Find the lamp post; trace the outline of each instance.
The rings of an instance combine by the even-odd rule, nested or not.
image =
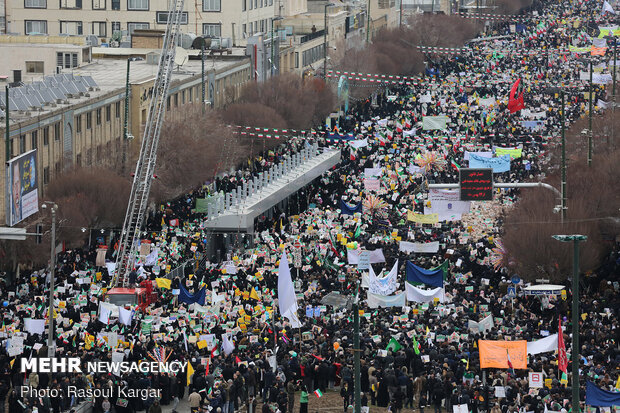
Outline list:
[[[282,20],[283,18],[279,16],[277,16],[271,19],[271,68],[270,72],[272,77],[274,76],[275,58],[275,49],[274,28],[274,22],[277,21]],[[278,50],[278,54],[279,56],[279,52]]]
[[[547,89],[548,93],[559,93],[561,98],[561,220],[562,224],[566,220],[567,206],[567,197],[566,156],[565,122],[565,98],[564,89],[557,87]]]
[[[593,111],[593,66],[592,57],[590,57],[589,62],[589,115],[588,126],[589,130],[588,139],[588,156],[587,163],[590,168],[592,163],[593,141],[592,119]]]
[[[54,298],[55,266],[55,240],[56,218],[56,212],[58,208],[57,204],[53,202],[44,202],[41,208],[47,208],[47,205],[50,205],[52,222],[51,228],[50,269],[49,301],[48,315],[49,319],[48,346],[48,357],[53,357],[55,354],[54,325],[54,319],[53,315],[54,305]]]
[[[572,375],[572,413],[579,413],[579,363],[580,359],[579,354],[579,327],[578,323],[579,317],[579,242],[587,240],[587,236],[575,234],[573,235],[553,235],[552,238],[562,242],[573,242],[573,259],[572,294],[572,348],[571,353]]]
[[[369,41],[370,25],[371,18],[370,14],[371,4],[371,0],[367,0],[367,22],[366,39],[366,43],[367,45]]]
[[[360,362],[360,343],[359,339],[360,335],[359,308],[359,280],[356,285],[356,294],[352,305],[354,320],[354,389],[353,387],[354,395],[354,413],[361,413],[361,384],[360,379],[361,375]]]
[[[332,6],[334,6],[334,3],[327,3],[324,7],[324,45],[323,43],[324,48],[323,77],[325,80],[326,78],[327,64],[327,34],[328,28],[327,13],[327,9]]]

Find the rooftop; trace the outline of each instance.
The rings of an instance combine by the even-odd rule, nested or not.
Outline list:
[[[39,116],[62,110],[77,104],[106,95],[115,91],[124,92],[126,77],[126,59],[101,58],[92,60],[93,62],[74,69],[64,69],[61,73],[72,75],[76,78],[90,76],[97,86],[79,95],[75,94],[52,105],[45,105],[38,109],[24,110],[11,110],[11,121],[24,121],[32,117]],[[157,73],[158,64],[149,64],[146,60],[131,61],[130,74],[130,84],[139,84],[154,79]],[[172,82],[187,80],[200,75],[201,71],[201,60],[188,60],[182,67],[175,67],[172,76]],[[209,56],[205,62],[205,71],[214,71],[219,72],[237,64],[247,58],[239,56],[231,56],[224,58]],[[43,76],[39,79],[33,79],[33,84],[44,79]],[[153,52],[158,52],[158,50],[150,50],[146,53]],[[27,82],[24,86],[31,85]],[[53,76],[45,76],[50,79]],[[41,46],[51,46],[46,44]],[[3,118],[4,113],[0,113]]]

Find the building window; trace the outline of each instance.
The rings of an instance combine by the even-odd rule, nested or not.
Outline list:
[[[247,7],[247,0],[241,0],[242,6],[242,11],[246,11]]]
[[[49,167],[44,167],[43,172],[43,184],[46,185],[49,183],[50,178],[50,174]]]
[[[159,11],[157,12],[156,13],[156,20],[157,24],[167,24],[168,20],[168,16],[169,12],[163,11]],[[182,25],[187,25],[188,23],[188,12],[182,12],[180,23]]]
[[[121,23],[116,21],[117,22],[112,22],[111,29],[112,27],[112,34],[113,36],[115,32],[120,32],[121,30]]]
[[[119,101],[115,103],[115,118],[120,118],[120,110],[121,112],[120,105],[120,101]]]
[[[189,102],[192,102],[193,100],[193,88],[189,88]]]
[[[92,112],[90,112],[86,114],[86,129],[89,130],[92,128]]]
[[[171,97],[170,94],[167,98],[166,109],[168,111],[170,110],[171,102]]]
[[[208,11],[217,12],[221,11],[221,0],[203,0],[203,11]]]
[[[24,8],[43,8],[43,9],[47,8],[46,0],[24,0]]]
[[[63,9],[82,9],[82,0],[60,0],[60,8]]]
[[[22,154],[26,152],[26,137],[25,135],[21,135],[19,139],[19,153]]]
[[[44,72],[44,62],[42,61],[26,61],[26,73],[32,73],[43,74]]]
[[[111,0],[111,4],[112,10],[120,10],[120,0]],[[119,29],[120,31],[120,28]]]
[[[45,126],[43,129],[43,142],[44,146],[47,146],[49,143],[49,126]]]
[[[92,9],[95,10],[105,10],[106,8],[106,0],[92,0]]]
[[[38,131],[35,131],[31,132],[31,149],[37,149],[38,147]]]
[[[25,23],[25,33],[26,35],[33,34],[47,34],[47,21],[43,20],[26,20]]]
[[[182,92],[182,96],[181,103],[184,104],[185,104],[186,98],[186,92],[184,89]]]
[[[107,105],[106,108],[106,112],[105,116],[106,118],[106,122],[110,122],[111,118],[111,105]]]
[[[82,21],[61,21],[60,24],[60,33],[62,34],[75,35],[82,35],[83,33]]]
[[[149,10],[149,0],[128,0],[127,7],[128,10]]]
[[[136,22],[134,23],[128,23],[128,30],[130,35],[133,34],[134,30],[139,29],[149,29],[150,26],[149,23],[141,22]]]
[[[58,122],[54,124],[54,139],[55,141],[59,141],[60,139],[60,130],[61,130],[60,126],[60,122]]]
[[[77,115],[75,119],[75,125],[76,133],[81,133],[82,131],[82,115]]]
[[[57,52],[57,66],[64,68],[74,68],[78,67],[78,53],[67,53]]]
[[[178,107],[178,93],[174,94],[174,106],[177,107]]]
[[[221,24],[209,23],[203,23],[203,35],[208,35],[212,37],[221,37]]]
[[[98,37],[107,37],[107,27],[106,22],[92,22],[92,34]]]
[[[246,24],[242,24],[242,37],[245,38],[247,37],[247,26]]]
[[[101,125],[102,117],[102,109],[100,108],[99,107],[96,111],[96,125]]]

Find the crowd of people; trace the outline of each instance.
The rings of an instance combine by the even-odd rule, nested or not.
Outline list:
[[[357,102],[335,130],[289,139],[279,147],[255,157],[237,171],[148,213],[142,247],[129,281],[134,286],[150,284],[157,298],[133,313],[129,322],[121,322],[119,313],[101,311],[111,305],[106,294],[115,257],[114,239],[103,254],[96,249],[75,249],[57,254],[54,337],[57,357],[78,357],[82,362],[121,359],[132,362],[146,360],[162,347],[171,360],[187,361],[189,372],[94,374],[20,372],[21,360],[47,356],[47,332],[33,330],[27,320],[46,320],[49,273],[45,268],[11,282],[1,279],[0,412],[57,413],[77,408],[85,397],[35,397],[22,393],[22,386],[57,390],[65,396],[70,385],[82,389],[113,389],[109,397],[93,397],[93,409],[97,413],[176,410],[184,398],[193,412],[233,413],[239,410],[270,412],[307,413],[309,403],[320,403],[323,393],[339,393],[345,413],[355,400],[354,337],[360,337],[360,394],[362,409],[389,408],[393,413],[406,409],[441,411],[466,404],[469,412],[571,411],[572,375],[562,375],[555,352],[531,354],[526,369],[480,369],[478,339],[535,341],[563,329],[570,360],[569,292],[545,297],[509,293],[511,278],[504,267],[508,259],[501,245],[503,212],[519,197],[515,190],[497,192],[494,201],[458,205],[463,210],[441,209],[444,204],[429,195],[428,183],[458,183],[459,169],[476,160],[509,157],[508,168],[494,172],[494,182],[540,181],[550,166],[548,152],[561,127],[559,92],[566,95],[566,121],[570,124],[589,110],[580,73],[588,69],[581,48],[600,45],[599,28],[618,29],[616,16],[602,11],[600,1],[537,1],[541,18],[521,19],[519,24],[496,22],[465,55],[429,56],[432,74],[418,82],[390,85],[378,92],[377,99]],[[341,162],[295,195],[286,206],[259,217],[253,242],[237,244],[218,258],[208,244],[213,238],[195,202],[218,191],[227,192],[314,142],[324,150],[341,150]],[[586,377],[605,389],[615,389],[620,367],[618,309],[620,262],[616,245],[599,270],[586,279],[587,294],[581,296],[580,358],[582,402]],[[409,264],[429,270],[442,267],[441,297],[393,305],[388,298],[370,292],[368,268],[360,266],[360,250],[373,251],[372,273],[382,277],[381,267],[397,271],[396,291],[407,291]],[[291,264],[301,327],[293,329],[291,320],[278,313],[278,268],[284,252]],[[508,108],[510,91],[517,78],[524,84],[522,109],[513,113]],[[119,389],[157,389],[159,397],[119,397]],[[609,98],[604,84],[595,85],[595,111],[603,110]],[[527,371],[541,372],[546,379],[544,388],[530,388]],[[350,303],[359,295],[360,331],[356,333]],[[608,73],[609,52],[593,57],[602,74]],[[491,316],[491,325],[481,330],[477,322]],[[300,257],[295,257],[294,243],[301,242]],[[170,271],[189,262],[182,272]]]

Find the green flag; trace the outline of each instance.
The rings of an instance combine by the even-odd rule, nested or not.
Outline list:
[[[401,349],[402,347],[398,341],[393,337],[392,337],[389,342],[386,348],[386,351],[391,351],[395,352]]]
[[[361,232],[361,222],[357,227],[355,232],[354,234],[354,238],[356,239],[360,236]]]
[[[412,340],[413,348],[415,352],[416,355],[419,355],[420,353],[420,346],[418,342],[417,341],[415,333],[412,336]]]

